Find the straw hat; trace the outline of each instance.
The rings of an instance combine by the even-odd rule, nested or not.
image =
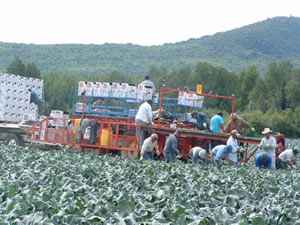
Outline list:
[[[235,129],[231,131],[230,134],[233,135],[239,136],[240,135],[238,131]]]
[[[269,128],[264,128],[264,131],[263,129],[262,134],[265,134],[263,135],[267,134],[272,133],[272,130]]]

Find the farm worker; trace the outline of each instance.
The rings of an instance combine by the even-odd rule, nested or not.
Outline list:
[[[97,120],[92,119],[91,121],[90,119],[90,132],[91,130],[90,137],[90,144],[96,144],[97,140],[98,126],[98,125],[96,121]]]
[[[236,164],[238,164],[238,154],[237,154],[239,150],[238,136],[240,136],[240,135],[237,130],[233,130],[229,133],[231,134],[226,143],[227,147],[228,145],[232,146],[232,153],[230,153],[228,157],[230,160],[231,161],[235,163]]]
[[[211,118],[210,123],[210,129],[212,133],[217,134],[223,132],[224,132],[224,124],[223,113],[221,112],[219,112]]]
[[[38,108],[38,113],[40,113],[42,104],[42,101],[41,100],[36,93],[36,91],[35,93],[32,89],[28,89],[28,90],[30,94],[30,103],[34,103]]]
[[[184,122],[191,124],[193,127],[197,127],[197,112],[191,112],[193,113],[188,113],[186,114],[186,118]]]
[[[232,153],[233,149],[231,145],[216,145],[212,150],[212,155],[214,163],[218,165],[219,166],[221,165],[222,161],[228,159],[230,153]]]
[[[136,135],[138,140],[139,146],[140,151],[143,143],[145,139],[149,134],[151,130],[151,126],[153,123],[153,114],[157,114],[159,112],[157,111],[152,112],[152,100],[148,100],[141,104],[135,117],[136,131]]]
[[[153,158],[153,154],[155,149],[157,149],[158,134],[154,133],[152,135],[144,140],[141,151],[141,159],[148,160],[152,160]]]
[[[298,149],[294,148],[295,149],[287,149],[281,153],[280,154],[276,163],[276,165],[277,169],[294,168],[296,165],[296,156],[298,153]]]
[[[172,134],[170,134],[167,138],[165,142],[164,150],[164,154],[165,160],[166,162],[170,162],[175,161],[176,157],[179,153],[178,146],[178,141],[177,139],[179,135],[179,131],[177,130]]]
[[[275,137],[277,143],[276,152],[276,157],[277,159],[280,154],[281,153],[285,150],[285,136],[283,134],[279,133],[277,133]]]
[[[78,143],[80,143],[82,138],[84,138],[84,136],[89,139],[88,137],[90,136],[90,128],[88,131],[87,127],[88,128],[90,124],[90,119],[86,118],[84,118],[80,120],[80,128],[78,129],[77,142]]]
[[[268,154],[267,152],[259,152],[259,154],[258,152],[256,156],[255,163],[257,168],[271,168],[272,166],[272,159]]]
[[[256,130],[255,129],[250,127],[252,126],[245,120],[236,113],[232,113],[230,116],[229,120],[226,125],[224,130],[225,130],[226,133],[230,133],[233,130],[237,130],[239,132],[244,134],[246,132],[244,132],[246,128],[251,128],[252,131]]]
[[[208,158],[208,155],[207,150],[200,147],[196,147],[198,146],[194,147],[190,150],[190,154],[192,158],[192,163],[195,164],[193,163],[198,163],[200,159],[201,162],[207,162]]]
[[[145,80],[141,82],[140,85],[144,86],[142,87],[147,87],[152,89],[152,91],[153,95],[156,91],[155,85],[154,84],[150,79],[150,78],[147,74],[144,79]]]
[[[272,135],[272,130],[269,128],[264,128],[264,129],[262,132],[262,133],[264,136],[261,141],[259,145],[260,151],[257,153],[262,152],[264,152],[268,154],[272,161],[271,165],[271,169],[275,169],[276,167],[275,158],[276,140]]]

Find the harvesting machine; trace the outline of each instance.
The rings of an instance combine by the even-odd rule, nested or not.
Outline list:
[[[136,129],[136,125],[134,121],[134,117],[141,102],[150,96],[154,101],[154,108],[158,108],[160,113],[159,117],[155,118],[154,123],[151,128],[151,132],[157,133],[159,137],[159,148],[157,152],[157,157],[163,159],[163,150],[166,137],[176,129],[180,129],[179,144],[182,159],[187,159],[189,156],[189,150],[194,146],[201,146],[210,150],[216,144],[225,143],[229,135],[227,134],[213,134],[208,131],[208,119],[205,114],[198,112],[205,107],[205,102],[211,99],[228,101],[231,106],[231,113],[236,112],[236,96],[222,96],[203,92],[202,88],[192,91],[184,89],[164,87],[159,87],[159,93],[153,93],[146,88],[124,83],[86,82],[80,82],[78,90],[78,101],[75,105],[73,113],[70,117],[59,111],[54,111],[47,117],[42,117],[39,121],[33,122],[29,125],[15,124],[14,125],[0,124],[0,133],[7,133],[6,138],[14,143],[21,144],[25,142],[42,145],[53,146],[67,146],[71,148],[86,151],[94,150],[100,153],[105,153],[109,152],[133,155],[138,155],[139,151],[135,133]],[[238,141],[250,151],[252,144],[259,144],[259,139],[255,138],[241,136]],[[195,123],[188,123],[186,117],[193,111],[198,111]],[[246,153],[243,160],[248,161],[252,154]]]
[[[31,128],[31,138],[32,142],[44,143],[54,145],[64,145],[69,146],[73,149],[79,149],[83,151],[88,151],[92,150],[102,153],[112,152],[133,155],[139,154],[136,134],[135,136],[136,126],[134,119],[135,115],[140,104],[144,99],[146,94],[141,98],[137,90],[132,94],[122,94],[118,88],[116,83],[112,83],[119,94],[111,93],[94,94],[97,91],[89,91],[79,86],[78,97],[79,101],[75,106],[73,114],[69,120],[62,116],[54,118],[50,116],[45,118]],[[211,99],[230,101],[231,109],[231,113],[236,112],[236,96],[223,96],[207,93],[185,90],[177,88],[161,87],[158,94],[150,97],[154,99],[154,104],[153,108],[158,108],[160,113],[159,117],[155,118],[154,123],[151,128],[151,132],[157,133],[159,137],[159,148],[157,152],[157,157],[163,159],[163,150],[166,137],[176,129],[180,129],[179,144],[182,159],[187,159],[189,156],[189,150],[194,146],[200,146],[210,149],[216,144],[226,143],[229,134],[213,134],[208,131],[208,120],[205,114],[197,112],[196,124],[187,123],[186,116],[192,111],[199,111],[205,106],[204,101]],[[253,144],[259,144],[259,139],[248,137],[239,137],[239,141],[248,149]],[[51,120],[60,120],[60,126],[51,126]],[[90,82],[85,82],[85,85],[91,87],[98,84]],[[245,154],[244,160],[247,161],[251,155]],[[125,84],[118,84],[124,88]],[[177,120],[176,124],[173,122]]]

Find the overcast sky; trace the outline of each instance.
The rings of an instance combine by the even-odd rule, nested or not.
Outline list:
[[[201,0],[0,0],[0,41],[9,42],[36,43],[93,43],[98,44],[107,43],[131,43],[145,45],[154,45],[185,40],[232,29],[276,16],[300,16],[300,0]]]

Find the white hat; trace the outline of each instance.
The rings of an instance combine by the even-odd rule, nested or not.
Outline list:
[[[263,129],[262,134],[265,134],[263,135],[270,133],[272,133],[272,130],[269,128],[264,128],[264,131]]]

